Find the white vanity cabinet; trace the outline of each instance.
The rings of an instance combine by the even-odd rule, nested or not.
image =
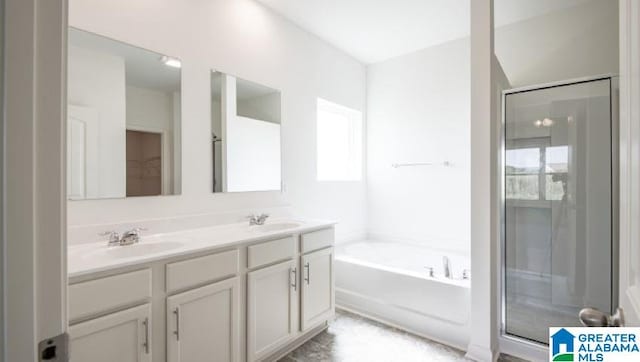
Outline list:
[[[334,269],[333,265],[334,253],[334,248],[330,247],[301,256],[302,273],[301,294],[301,327],[302,331],[306,331],[315,326],[330,319],[335,314],[334,281]]]
[[[167,297],[167,362],[228,361],[239,362],[239,319],[240,307],[239,294],[240,284],[238,278],[233,278]]]
[[[247,291],[247,341],[248,361],[257,361],[274,352],[291,340],[297,332],[298,314],[298,287],[299,281],[295,259],[250,272],[247,277],[248,284]]]
[[[111,362],[115,361],[124,362],[151,362],[151,307],[149,303],[138,307],[128,309],[84,322],[73,325],[69,327],[71,362]]]
[[[323,329],[334,314],[334,243],[333,228],[324,226],[313,231],[275,235],[258,240],[168,256],[143,263],[124,266],[120,269],[104,269],[91,274],[71,276],[69,286],[70,352],[71,362],[202,362],[238,362],[271,361],[280,357]]]
[[[334,294],[333,244],[334,240],[333,229],[323,229],[318,231],[302,234],[299,243],[286,244],[283,239],[259,244],[249,247],[249,266],[252,267],[251,248],[256,249],[270,258],[262,260],[263,264],[273,263],[284,258],[289,260],[248,272],[247,303],[247,318],[248,338],[247,351],[248,361],[258,361],[271,355],[276,351],[302,334],[330,320],[335,313]]]

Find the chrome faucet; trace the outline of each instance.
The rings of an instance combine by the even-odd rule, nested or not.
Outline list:
[[[470,269],[465,269],[463,270],[462,279],[465,280],[469,280],[471,277],[471,273]]]
[[[252,215],[248,216],[250,226],[259,225],[263,225],[268,217],[270,215],[262,213],[264,214],[256,215]]]
[[[141,237],[140,232],[148,229],[144,228],[137,227],[123,233],[121,237],[117,231],[109,231],[98,234],[101,236],[109,236],[108,247],[116,246],[122,246],[131,245],[139,242]]]
[[[444,273],[444,277],[447,278],[451,279],[452,278],[450,265],[450,261],[448,257],[447,256],[443,256],[443,263]]]
[[[114,231],[105,231],[107,232],[102,232],[97,235],[102,236],[109,236],[108,246],[110,247],[120,245],[120,236],[118,232]]]
[[[146,230],[145,228],[136,227],[128,231],[124,232],[120,240],[120,244],[121,246],[130,245],[140,242],[141,235],[140,232]]]
[[[435,277],[434,268],[432,267],[424,267],[427,269],[429,277]]]

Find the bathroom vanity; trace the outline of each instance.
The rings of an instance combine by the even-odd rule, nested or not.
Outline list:
[[[255,361],[276,360],[326,328],[328,321],[334,317],[334,228],[331,222],[310,221],[282,222],[274,221],[261,226],[238,224],[212,227],[144,237],[135,245],[107,247],[107,242],[69,246],[69,295],[70,347],[74,361],[110,362],[149,361]]]

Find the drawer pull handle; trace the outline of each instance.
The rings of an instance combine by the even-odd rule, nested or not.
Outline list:
[[[173,312],[176,318],[176,330],[174,331],[175,337],[176,335],[176,340],[180,341],[180,317],[179,310],[177,307]]]
[[[144,333],[145,338],[144,341],[143,346],[145,350],[145,354],[149,354],[149,329],[149,320],[150,319],[146,318],[145,319],[143,322],[144,329],[145,335]]]
[[[293,275],[293,283],[291,285],[294,289],[294,291],[297,291],[297,269],[295,268],[294,267],[291,271],[291,272]]]
[[[310,283],[310,266],[308,261],[307,263],[305,263],[306,275],[305,280],[308,286]]]

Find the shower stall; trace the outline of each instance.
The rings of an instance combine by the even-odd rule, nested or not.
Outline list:
[[[617,128],[616,105],[617,77],[606,76],[505,91],[503,95],[503,109],[501,170],[502,312],[502,335],[541,344],[548,344],[548,327],[579,326],[578,311],[584,307],[593,307],[609,314],[616,304],[615,268],[617,217]]]

